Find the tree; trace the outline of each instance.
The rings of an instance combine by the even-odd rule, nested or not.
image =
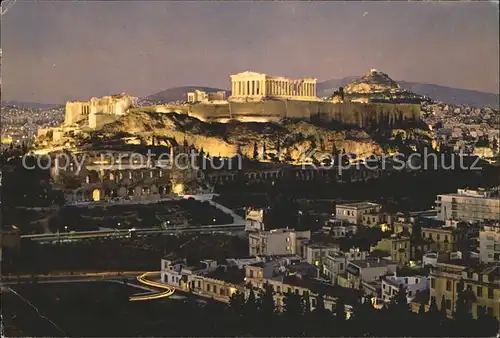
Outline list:
[[[258,146],[256,140],[254,143],[253,155],[253,159],[256,160],[258,159]]]
[[[342,323],[346,320],[345,305],[344,301],[343,301],[342,297],[337,298],[337,299],[335,311],[336,318],[338,323]]]
[[[266,316],[272,316],[275,312],[275,304],[273,294],[273,290],[272,286],[267,283],[266,282],[263,286],[263,290],[261,292],[259,299],[259,309],[265,317]]]
[[[278,137],[276,144],[276,152],[278,153],[278,157],[281,150],[280,140]]]
[[[363,336],[371,335],[372,331],[371,330],[378,325],[374,325],[375,319],[375,310],[371,302],[368,298],[362,296],[361,291],[358,300],[354,305],[352,317],[348,322],[352,325],[351,327],[352,335]],[[382,327],[385,325],[381,325]],[[377,324],[380,325],[380,323]]]
[[[239,290],[237,291],[231,295],[229,302],[229,306],[231,310],[231,312],[239,316],[243,316],[244,309],[245,303],[245,299],[243,293],[242,294]]]
[[[441,300],[440,309],[440,317],[441,321],[445,321],[447,317],[446,300],[444,295],[443,295]]]
[[[494,137],[491,144],[491,147],[494,152],[498,152],[499,145],[498,141],[496,137]]]
[[[262,331],[256,333],[263,335],[264,333],[268,333],[271,335],[277,334],[276,319],[276,308],[273,295],[273,287],[267,283],[265,283],[261,291],[259,299],[259,320],[262,324]]]
[[[431,300],[428,313],[430,316],[437,317],[439,312],[436,301],[435,297],[432,297]]]
[[[309,316],[311,312],[311,307],[310,296],[309,292],[305,292],[303,296],[302,297],[303,304],[304,310],[304,315]]]
[[[457,334],[461,335],[469,336],[474,333],[470,331],[473,325],[472,321],[471,306],[473,301],[474,301],[472,292],[464,289],[464,284],[462,280],[457,283],[457,296],[455,310],[454,314],[455,324],[454,326],[457,330]]]
[[[320,143],[320,149],[321,151],[325,151],[325,143],[323,138],[321,138],[319,139]]]
[[[314,136],[311,140],[311,147],[314,151],[317,147],[316,140]]]
[[[231,295],[228,306],[229,310],[228,320],[226,324],[229,331],[228,335],[232,336],[236,336],[241,334],[241,329],[245,324],[244,315],[244,311],[245,301],[244,294],[238,290]]]
[[[345,95],[344,89],[343,87],[339,87],[338,91],[342,101],[344,101]]]
[[[257,302],[253,288],[251,284],[250,283],[250,288],[249,295],[244,305],[244,310],[245,316],[249,316],[251,318],[255,316],[257,312],[258,307]]]
[[[426,307],[425,309],[426,305],[425,299],[423,296],[420,302],[420,305],[418,313],[419,315],[424,316],[426,313]]]
[[[335,144],[335,142],[333,142],[332,147],[331,156],[332,154],[332,159],[334,164],[338,164],[340,162],[338,156],[339,158],[339,152]]]
[[[284,305],[285,326],[289,331],[289,335],[300,335],[299,332],[302,331],[300,325],[302,322],[301,317],[303,313],[302,300],[300,296],[296,293],[288,292],[285,296],[283,301]]]
[[[389,308],[392,309],[395,314],[401,314],[409,311],[408,300],[407,302],[406,292],[406,288],[402,285],[400,285],[398,292],[393,298],[390,304]]]
[[[264,141],[263,145],[262,154],[262,159],[266,159],[266,146]]]

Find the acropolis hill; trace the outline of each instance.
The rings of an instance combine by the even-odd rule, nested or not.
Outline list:
[[[262,137],[249,137],[243,144],[227,142],[224,132],[204,136],[201,129],[212,130],[211,124],[223,124],[233,121],[253,124],[249,128],[240,126],[241,130],[252,134],[259,133],[258,127],[276,129],[269,124],[281,124],[285,121],[289,121],[285,129],[302,128],[309,124],[308,129],[320,134],[330,132],[323,127],[332,124],[367,131],[378,129],[388,130],[418,126],[421,106],[417,103],[393,103],[391,99],[412,94],[400,90],[398,85],[385,74],[372,69],[367,75],[344,89],[340,88],[328,98],[321,99],[316,96],[316,78],[292,79],[251,72],[247,72],[231,75],[231,94],[227,99],[224,92],[208,93],[198,90],[187,94],[188,101],[154,105],[140,106],[135,98],[124,94],[95,98],[81,102],[73,101],[66,104],[65,119],[62,127],[49,130],[39,130],[39,143],[54,146],[75,143],[72,136],[97,132],[109,135],[122,133],[139,136],[142,143],[155,133],[175,138],[177,142],[183,138],[194,138],[192,144],[217,143],[212,153],[228,155],[235,153],[238,146],[249,144],[249,140],[259,141]],[[329,147],[334,140],[339,140],[338,148],[349,148],[355,153],[377,153],[381,151],[380,147],[372,142],[368,134],[364,133],[360,140],[357,136],[353,138],[345,134],[327,136],[325,148]],[[184,116],[189,119],[165,118],[171,114]],[[186,131],[185,123],[199,131]],[[314,139],[313,144],[326,141],[322,139]],[[348,144],[347,139],[356,140],[353,144]],[[283,137],[273,134],[275,140]],[[221,127],[213,127],[219,131]]]
[[[394,103],[390,101],[400,91],[398,85],[385,74],[372,69],[365,77],[346,87],[344,93],[335,93],[330,98],[322,100],[316,96],[316,78],[292,79],[282,77],[275,77],[248,71],[230,76],[231,82],[231,96],[225,100],[224,93],[211,96],[199,91],[188,94],[189,102],[141,107],[135,106],[133,98],[124,94],[91,99],[85,102],[67,102],[64,126],[86,126],[92,129],[100,129],[105,125],[115,121],[125,114],[136,111],[147,111],[161,113],[181,113],[206,121],[226,122],[230,120],[237,120],[243,122],[277,122],[284,118],[311,121],[329,122],[334,121],[367,129],[374,127],[392,128],[402,126],[403,122],[419,120],[420,110],[419,103]],[[381,96],[387,99],[381,100]]]

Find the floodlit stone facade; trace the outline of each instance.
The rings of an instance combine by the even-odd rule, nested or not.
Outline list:
[[[194,103],[199,102],[204,103],[220,101],[224,101],[225,99],[225,95],[226,95],[225,91],[209,92],[207,92],[199,90],[195,90],[194,92],[188,92],[187,95],[187,101],[190,103]]]
[[[100,98],[92,98],[88,101],[70,101],[66,103],[64,126],[70,126],[83,121],[83,124],[88,126],[93,129],[99,129],[105,124],[113,122],[121,116],[125,115],[127,111],[134,103],[134,97],[122,94],[118,95],[107,96]]]
[[[265,74],[247,71],[230,76],[232,94],[230,100],[253,100],[257,101],[266,98],[278,98],[296,100],[317,100],[316,93],[316,83],[317,79],[313,78],[293,79],[282,77],[273,77]]]

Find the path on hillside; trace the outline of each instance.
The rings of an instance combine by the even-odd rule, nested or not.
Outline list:
[[[218,195],[216,194],[201,194],[199,195],[185,195],[182,197],[187,198],[192,198],[199,201],[206,201],[212,205],[213,206],[227,214],[231,215],[233,218],[233,223],[231,224],[238,225],[244,225],[245,221],[242,217],[237,214],[232,210],[226,207],[221,204],[214,201],[213,197]]]

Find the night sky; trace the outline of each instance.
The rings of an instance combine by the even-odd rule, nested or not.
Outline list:
[[[291,77],[317,77],[318,81],[365,74],[371,67],[388,73],[393,79],[436,84],[459,88],[498,93],[499,77],[499,58],[498,5],[491,2],[450,3],[360,2],[298,2],[262,3],[258,2],[96,1],[91,2],[41,1],[35,2],[19,0],[2,18],[1,37],[3,51],[2,70],[2,99],[46,103],[58,103],[70,99],[80,99],[123,92],[138,96],[148,95],[174,86],[193,85],[229,88],[229,74],[247,70]]]

